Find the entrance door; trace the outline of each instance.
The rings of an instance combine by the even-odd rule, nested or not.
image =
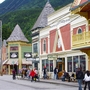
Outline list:
[[[65,68],[65,67],[64,63],[60,62],[58,62],[57,65],[59,72],[63,71]]]
[[[65,64],[61,62],[59,62],[57,63],[58,73],[58,78],[60,78],[62,76],[63,72],[61,71],[65,70]]]

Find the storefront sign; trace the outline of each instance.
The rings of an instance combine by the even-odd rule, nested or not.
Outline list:
[[[18,58],[18,52],[10,52],[10,58]]]
[[[18,46],[11,46],[10,49],[10,51],[17,51],[18,50]]]
[[[32,57],[32,53],[30,52],[24,52],[24,58],[31,58]]]
[[[57,62],[62,62],[62,58],[57,58]]]

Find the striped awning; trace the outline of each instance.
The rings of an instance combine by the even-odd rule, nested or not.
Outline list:
[[[12,65],[16,64],[17,66],[18,64],[18,59],[10,59],[7,63],[7,64]]]
[[[32,61],[26,60],[27,59],[22,59],[22,64],[28,65],[32,65]]]
[[[5,65],[8,61],[8,59],[7,59],[3,61],[2,60],[2,65]]]

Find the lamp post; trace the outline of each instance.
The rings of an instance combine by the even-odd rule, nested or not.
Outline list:
[[[2,77],[2,21],[0,19],[0,74]]]

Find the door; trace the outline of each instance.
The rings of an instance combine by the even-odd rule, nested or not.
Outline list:
[[[58,68],[59,73],[60,72],[64,70],[65,68],[65,67],[64,63],[60,62],[58,62],[57,66]]]
[[[57,63],[58,73],[58,78],[60,78],[62,76],[63,72],[61,71],[65,70],[65,64],[61,62],[59,62]]]

